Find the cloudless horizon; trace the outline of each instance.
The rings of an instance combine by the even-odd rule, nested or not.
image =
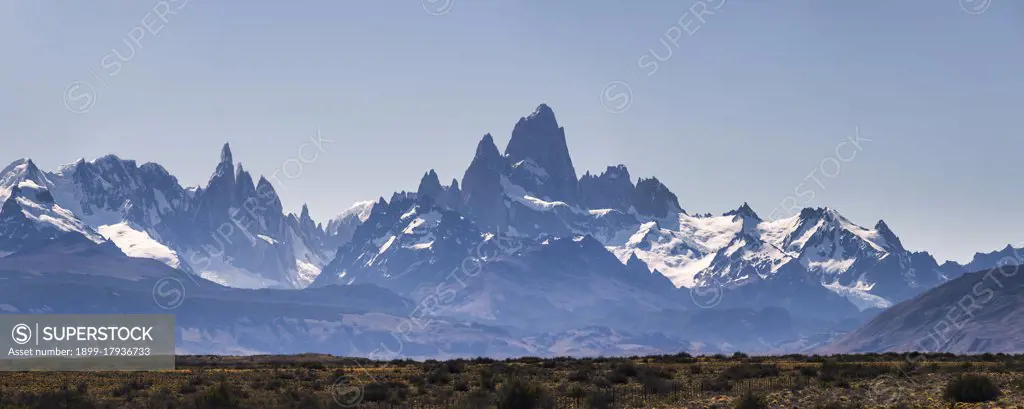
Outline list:
[[[516,121],[542,103],[551,105],[566,133],[577,176],[622,163],[634,178],[656,176],[673,190],[688,213],[722,213],[747,203],[764,218],[790,214],[779,206],[832,207],[862,227],[884,219],[908,249],[929,251],[940,260],[968,261],[973,254],[1024,243],[1024,192],[1020,192],[1017,162],[1024,146],[1018,112],[1024,104],[1024,4],[1006,0],[960,0],[889,2],[764,2],[748,0],[652,1],[641,5],[609,0],[564,2],[432,0],[393,2],[317,2],[301,5],[263,1],[239,4],[206,1],[50,3],[18,0],[0,5],[0,41],[10,62],[1,68],[0,131],[4,139],[2,163],[29,156],[43,169],[110,154],[165,166],[184,185],[205,185],[226,141],[246,170],[272,179],[289,212],[307,202],[315,219],[325,222],[355,202],[415,189],[424,172],[435,168],[444,183],[461,178],[482,135],[491,133],[502,150]],[[271,178],[319,131],[330,142],[293,177]],[[848,142],[860,134],[860,148]]]

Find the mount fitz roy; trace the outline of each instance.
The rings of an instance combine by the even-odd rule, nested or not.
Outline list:
[[[820,346],[878,312],[975,269],[992,267],[1000,253],[980,254],[966,267],[950,262],[939,265],[929,253],[908,251],[883,220],[863,228],[830,208],[808,208],[783,219],[764,220],[746,203],[719,216],[686,212],[675,194],[655,177],[634,179],[625,165],[611,165],[600,173],[578,176],[569,153],[566,132],[549,106],[542,104],[515,124],[508,144],[502,152],[488,133],[480,140],[462,178],[443,185],[437,172],[428,169],[415,192],[395,192],[391,198],[360,202],[326,223],[315,222],[304,205],[300,214],[286,214],[271,182],[261,176],[256,182],[225,146],[206,186],[184,188],[163,166],[107,156],[42,172],[29,158],[16,161],[0,172],[0,272],[8,281],[0,311],[81,312],[144,312],[153,310],[152,282],[171,275],[188,284],[184,303],[174,309],[181,331],[179,343],[185,352],[240,353],[323,352],[364,356],[400,331],[411,339],[402,357],[625,354],[689,351],[797,352]],[[414,329],[410,317],[431,323]]]
[[[456,267],[444,261],[458,262],[480,237],[499,234],[533,245],[571,237],[599,243],[624,265],[632,259],[645,264],[649,274],[666,277],[676,287],[722,287],[724,291],[742,293],[741,297],[722,296],[727,306],[804,308],[827,315],[855,315],[857,310],[888,307],[950,278],[927,253],[910,253],[882,220],[871,229],[860,227],[831,209],[806,209],[789,218],[765,222],[746,204],[721,216],[689,215],[680,205],[678,197],[656,178],[639,178],[635,183],[625,165],[610,166],[597,176],[588,172],[578,179],[569,153],[565,133],[550,107],[541,104],[532,114],[517,121],[503,155],[489,134],[482,138],[461,181],[442,186],[433,170],[423,177],[417,192],[395,194],[390,201],[379,200],[352,241],[340,249],[335,260],[327,266],[313,285],[370,282],[407,295],[438,278],[429,272],[447,272]],[[452,232],[454,218],[471,222],[471,227]],[[486,306],[508,295],[491,291],[489,302],[475,301]],[[677,302],[688,302],[687,296],[675,292]],[[493,316],[493,311],[474,311],[481,316]]]

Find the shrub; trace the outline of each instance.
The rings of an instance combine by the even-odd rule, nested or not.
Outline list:
[[[587,396],[587,390],[582,387],[578,385],[572,385],[567,388],[564,392],[564,396],[571,398],[582,398]]]
[[[187,383],[182,385],[179,389],[179,393],[183,395],[187,395],[195,393],[198,391],[198,387],[194,384],[190,383]]]
[[[366,384],[363,388],[363,400],[370,402],[400,402],[405,400],[409,394],[409,389],[407,384],[395,381],[386,381],[382,382],[374,382]]]
[[[433,384],[446,384],[452,381],[453,377],[449,371],[449,367],[445,366],[437,366],[429,371],[426,376],[426,382]]]
[[[819,375],[819,379],[824,382],[830,382],[836,380],[838,376],[840,369],[839,365],[835,359],[829,359],[822,362]]]
[[[738,398],[732,408],[739,409],[766,409],[769,407],[765,398],[761,396],[748,391]]]
[[[135,391],[139,391],[147,389],[152,385],[152,381],[136,378],[124,383],[118,388],[112,391],[112,396],[117,397],[128,397],[133,395]]]
[[[503,383],[497,393],[497,409],[549,409],[554,407],[554,400],[550,394],[541,386],[519,378],[514,378]]]
[[[226,381],[221,381],[197,395],[196,402],[197,409],[241,409],[241,398],[239,394],[231,384]]]
[[[631,361],[626,361],[621,363],[614,368],[613,372],[625,377],[634,377],[638,375],[638,370],[635,364]]]
[[[761,378],[779,376],[780,370],[778,366],[774,364],[755,364],[745,363],[728,367],[721,374],[722,378],[734,381],[753,378]]]
[[[152,409],[172,409],[180,406],[177,401],[173,393],[168,388],[160,388],[152,393],[147,400],[147,408]]]
[[[489,391],[494,391],[496,387],[497,383],[497,376],[489,368],[481,371],[479,375],[479,384],[480,388]]]
[[[466,364],[464,360],[452,360],[445,363],[446,368],[448,373],[453,374],[459,374],[463,372],[466,368]]]
[[[605,378],[609,383],[614,384],[625,384],[629,382],[629,377],[625,375],[621,372],[613,370],[608,372]]]
[[[637,376],[638,378],[651,377],[655,377],[663,379],[672,379],[674,375],[675,371],[670,368],[658,367],[645,367],[640,369]]]
[[[611,392],[602,390],[597,390],[588,394],[585,399],[586,406],[584,407],[591,409],[609,409],[614,407],[614,397]]]
[[[573,371],[569,373],[567,379],[573,382],[585,382],[589,380],[592,369],[588,368],[580,368],[580,369]]]
[[[1000,389],[992,379],[984,375],[972,374],[967,374],[950,381],[946,386],[945,393],[945,398],[958,402],[970,403],[985,402],[995,400],[1001,395]]]
[[[0,407],[4,408],[19,409],[45,409],[56,408],[79,409],[97,409],[102,407],[88,396],[85,391],[68,389],[66,384],[56,391],[47,391],[39,394],[27,393],[21,393],[15,396],[9,396],[4,394],[5,391],[0,390]]]
[[[493,399],[492,395],[489,391],[480,389],[475,389],[462,399],[460,407],[464,409],[486,409],[490,407]]]
[[[658,395],[663,395],[672,393],[674,390],[674,384],[668,379],[671,379],[671,373],[664,370],[645,369],[639,373],[638,378],[639,382],[643,385],[645,392],[652,393]]]

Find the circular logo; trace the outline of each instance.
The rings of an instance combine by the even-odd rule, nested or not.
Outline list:
[[[625,82],[616,80],[608,83],[604,86],[601,92],[601,103],[605,110],[611,113],[616,114],[622,113],[629,109],[634,99],[634,94],[630,86]]]
[[[1022,263],[1019,257],[1010,256],[1006,256],[997,263],[996,267],[1000,269],[1003,276],[1007,277],[1011,277],[1015,276],[1020,269]]]
[[[438,16],[444,15],[450,12],[454,5],[454,0],[421,0],[424,10],[433,15]]]
[[[12,330],[12,338],[14,342],[20,345],[27,344],[32,338],[32,331],[30,327],[23,323],[21,324],[17,324]]]
[[[167,310],[172,310],[180,306],[183,302],[185,298],[185,291],[184,284],[179,280],[173,277],[164,277],[157,281],[153,288],[153,299],[160,308]]]
[[[715,282],[710,286],[695,286],[690,289],[691,298],[698,307],[708,309],[712,308],[718,305],[722,300],[724,293],[723,287],[719,283]]]
[[[960,5],[964,11],[970,14],[976,15],[984,13],[991,6],[992,0],[960,0]]]
[[[336,380],[331,389],[331,394],[334,401],[343,407],[353,407],[359,404],[363,398],[363,387],[360,385],[355,385],[349,382],[348,377],[342,376]]]
[[[97,100],[97,94],[93,86],[87,82],[83,81],[72,81],[65,89],[63,95],[64,106],[73,113],[80,114],[87,112],[94,106]]]

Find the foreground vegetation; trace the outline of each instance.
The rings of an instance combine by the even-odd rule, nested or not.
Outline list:
[[[876,355],[749,357],[745,355],[698,357],[683,354],[670,356],[576,359],[571,358],[498,360],[484,359],[416,362],[404,361],[381,362],[312,355],[284,357],[227,357],[199,356],[179,357],[176,371],[125,373],[70,373],[18,372],[0,373],[0,409],[47,408],[87,409],[98,408],[302,408],[500,408],[724,408],[1024,408],[1024,356],[996,355],[962,356],[944,355]]]

